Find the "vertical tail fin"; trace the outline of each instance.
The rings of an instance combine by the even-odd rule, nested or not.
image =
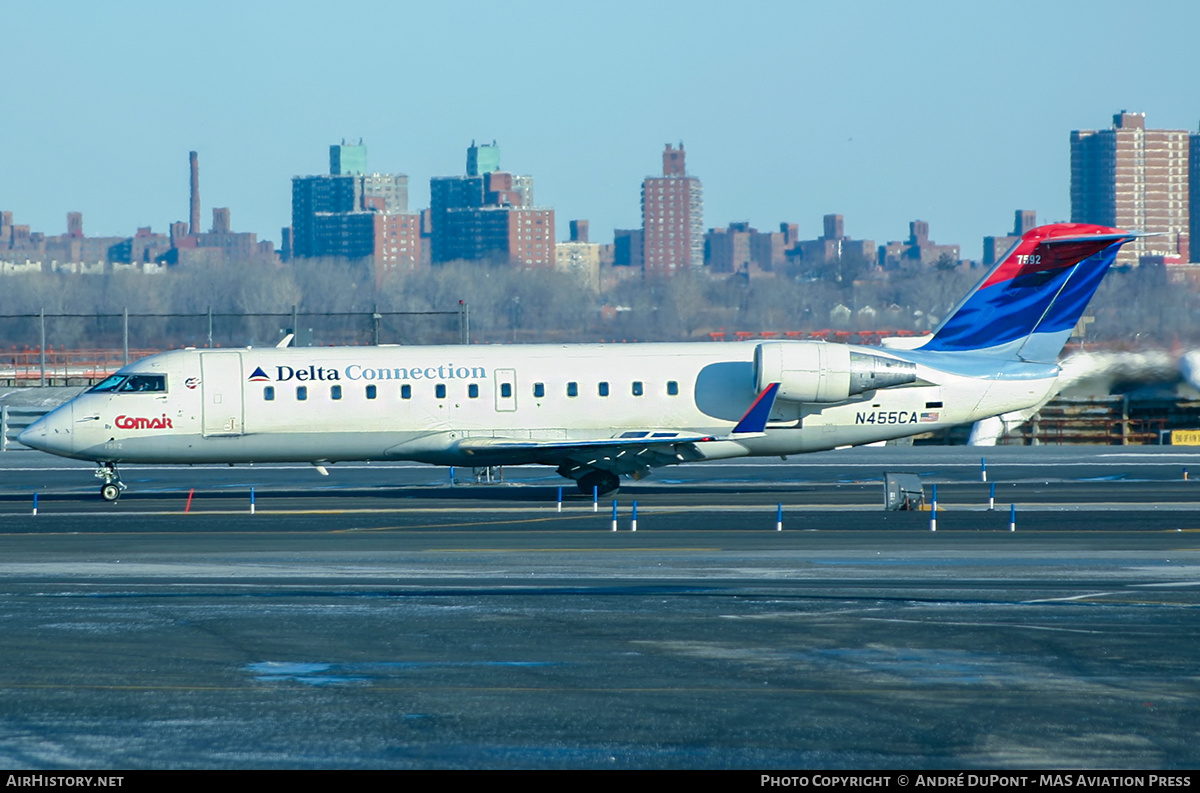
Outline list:
[[[930,350],[986,353],[1030,361],[1053,362],[1058,356],[1121,246],[1140,235],[1102,226],[1064,223],[1043,226],[1030,230],[941,323],[921,349]]]

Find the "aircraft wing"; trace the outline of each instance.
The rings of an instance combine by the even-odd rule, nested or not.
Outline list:
[[[503,459],[540,462],[559,466],[566,469],[597,469],[641,479],[652,468],[705,459],[698,446],[708,442],[758,437],[766,433],[745,433],[725,436],[705,435],[663,431],[630,431],[615,437],[571,440],[556,439],[552,440],[493,438],[466,438],[457,444],[458,449],[470,455],[478,455],[481,464],[502,464]]]
[[[516,454],[521,461],[533,461],[560,466],[568,470],[580,468],[604,470],[619,475],[627,474],[640,479],[651,468],[703,459],[696,444],[719,439],[714,436],[687,435],[680,433],[647,433],[646,437],[632,438],[602,438],[583,440],[548,440],[544,441],[495,438],[465,439],[458,444],[459,449],[473,455],[479,455],[481,463]],[[672,435],[676,437],[651,438],[653,434]]]
[[[630,431],[614,437],[587,439],[549,439],[545,440],[505,438],[467,438],[457,443],[457,448],[464,451],[475,452],[515,450],[581,450],[611,447],[615,448],[696,443],[728,439],[732,437],[694,434],[673,431]]]
[[[696,444],[720,441],[735,441],[762,436],[780,384],[773,383],[763,390],[732,431],[724,435],[711,435],[660,429],[628,430],[614,436],[578,439],[505,438],[501,437],[466,438],[458,442],[457,449],[473,455],[477,454],[484,459],[517,451],[524,457],[537,457],[545,462],[605,470],[616,474],[643,475],[649,468],[704,459]]]

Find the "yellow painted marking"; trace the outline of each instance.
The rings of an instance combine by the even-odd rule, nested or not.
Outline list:
[[[472,526],[528,524],[569,520],[598,519],[597,513],[589,512],[583,515],[567,516],[556,513],[552,516],[536,518],[483,521],[467,521],[455,523],[429,524],[414,526],[376,527],[340,529],[332,530],[331,533],[363,533],[402,530],[409,530],[417,528],[442,528]],[[658,512],[659,516],[670,512]]]
[[[483,521],[466,521],[454,523],[432,524],[427,524],[415,526],[374,527],[339,529],[333,530],[329,533],[363,533],[400,530],[408,530],[416,528],[446,528],[470,526],[503,525],[529,524],[565,520],[578,520],[585,516],[564,516],[556,514],[552,517],[532,518],[521,520],[516,519]],[[589,516],[594,517],[590,512]]]

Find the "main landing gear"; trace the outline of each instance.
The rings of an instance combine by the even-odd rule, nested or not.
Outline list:
[[[99,464],[99,468],[95,473],[96,477],[105,480],[100,489],[100,496],[106,501],[112,503],[116,502],[127,486],[120,479],[119,474],[114,463],[108,462]]]
[[[576,480],[577,487],[582,494],[590,495],[596,492],[598,496],[605,496],[618,490],[620,485],[619,476],[611,472],[599,470],[593,470]]]

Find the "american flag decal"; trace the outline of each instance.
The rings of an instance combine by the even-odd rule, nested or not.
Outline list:
[[[935,411],[933,412],[921,412],[919,421],[923,423],[937,422],[939,419],[939,413]]]

